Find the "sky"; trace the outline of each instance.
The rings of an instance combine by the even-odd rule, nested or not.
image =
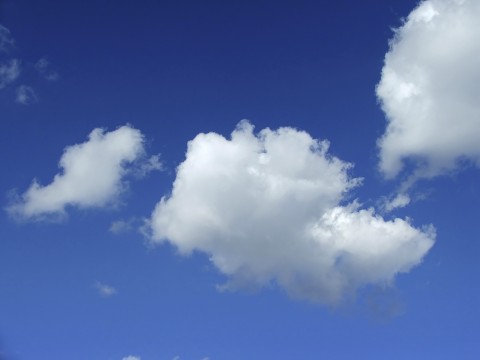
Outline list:
[[[202,2],[186,1],[62,1],[0,0],[0,193],[0,360],[107,360],[366,359],[479,359],[480,351],[479,229],[476,220],[480,203],[480,4],[479,0],[285,1]]]

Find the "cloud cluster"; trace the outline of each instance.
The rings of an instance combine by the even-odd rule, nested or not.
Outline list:
[[[12,49],[15,42],[9,30],[0,24],[0,91],[20,78],[21,73],[28,69],[28,61],[26,69],[22,67],[22,62],[20,59],[12,57],[10,54],[10,50]],[[15,103],[23,105],[29,105],[38,101],[38,97],[34,88],[28,85],[21,85],[16,87],[16,92]],[[48,81],[55,81],[59,79],[59,75],[58,72],[52,69],[50,62],[46,57],[42,57],[33,66],[40,77]]]
[[[66,206],[76,206],[81,208],[105,206],[115,201],[126,185],[123,178],[131,169],[133,163],[144,155],[144,137],[140,131],[129,126],[123,126],[113,131],[106,132],[98,127],[91,132],[87,141],[83,143],[66,147],[58,165],[62,170],[57,174],[49,185],[41,186],[35,179],[28,190],[6,209],[11,215],[25,219],[42,219],[46,217],[64,215]]]
[[[354,202],[345,205],[349,190],[361,184],[360,179],[349,177],[350,164],[328,154],[328,142],[313,139],[308,133],[289,128],[265,129],[254,135],[252,125],[243,120],[228,139],[216,133],[201,134],[189,142],[185,160],[178,168],[171,196],[162,198],[153,212],[150,221],[152,243],[171,241],[183,255],[198,250],[208,254],[212,262],[229,280],[223,287],[229,289],[259,287],[273,282],[281,286],[286,292],[295,297],[332,304],[341,300],[343,296],[366,284],[390,284],[397,273],[406,272],[419,263],[433,244],[435,236],[434,228],[417,229],[403,219],[386,221],[371,209],[362,209]]]
[[[43,57],[37,61],[34,66],[38,73],[47,80],[50,81],[55,81],[59,79],[59,75],[56,71],[51,69],[50,62],[46,57]]]
[[[476,0],[426,0],[413,10],[400,28],[396,30],[385,58],[381,79],[377,87],[377,95],[388,120],[388,125],[384,134],[378,141],[380,152],[380,169],[387,178],[393,178],[401,172],[407,160],[414,165],[410,183],[419,178],[429,178],[455,169],[460,161],[467,159],[480,166],[480,105],[479,101],[480,87],[480,2]]]

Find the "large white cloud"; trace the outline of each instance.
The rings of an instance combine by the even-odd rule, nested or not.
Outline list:
[[[123,126],[113,131],[106,132],[98,127],[91,132],[87,142],[67,147],[60,160],[59,166],[62,170],[49,185],[41,186],[35,180],[28,190],[6,209],[14,216],[27,219],[40,219],[50,215],[61,215],[65,213],[66,206],[71,205],[83,208],[90,207],[101,207],[112,203],[125,187],[123,177],[128,171],[131,164],[142,157],[144,153],[144,137],[140,131],[129,126]]]
[[[378,143],[380,150],[380,169],[387,178],[393,178],[401,172],[408,158],[415,166],[412,178],[427,178],[452,170],[458,166],[458,162],[466,159],[480,165],[480,13],[480,0],[428,0],[420,3],[418,7],[410,13],[405,22],[395,33],[389,51],[386,55],[381,80],[377,88],[377,94],[388,120],[388,125],[385,133]]]
[[[275,130],[265,129],[255,135],[250,123],[242,121],[229,139],[215,133],[201,134],[189,142],[185,160],[178,168],[171,196],[162,198],[154,210],[150,220],[152,242],[159,243],[169,240],[184,255],[196,250],[208,253],[213,264],[230,278],[225,288],[257,287],[273,282],[278,284],[294,297],[335,304],[346,294],[365,284],[390,284],[397,273],[406,272],[419,263],[433,244],[435,235],[433,228],[416,229],[404,220],[386,221],[371,210],[362,210],[354,202],[342,205],[351,189],[360,184],[360,180],[349,177],[350,164],[328,154],[328,142],[315,140],[308,133],[289,128]]]

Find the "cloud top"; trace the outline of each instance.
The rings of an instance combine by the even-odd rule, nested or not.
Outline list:
[[[406,272],[419,263],[433,244],[435,235],[433,228],[418,230],[402,219],[386,221],[369,209],[361,209],[356,203],[344,204],[350,190],[361,183],[360,179],[348,176],[351,165],[329,154],[327,142],[313,139],[308,133],[287,127],[276,130],[265,129],[254,135],[252,125],[243,120],[228,139],[216,133],[200,134],[189,143],[185,161],[179,166],[171,195],[160,200],[152,214],[150,222],[153,243],[168,241],[175,245],[183,255],[197,250],[208,254],[213,264],[230,279],[222,288],[233,289],[263,286],[275,282],[292,296],[331,304],[339,302],[345,295],[366,284],[390,284],[397,273]]]
[[[480,166],[480,106],[478,95],[480,91],[480,21],[480,2],[475,0],[427,0],[422,2],[409,15],[402,26],[396,30],[385,58],[381,79],[377,87],[377,94],[388,121],[385,133],[378,141],[380,152],[380,169],[387,179],[396,177],[404,168],[407,161],[413,165],[410,183],[419,178],[429,178],[455,169],[462,160],[466,159]]]
[[[94,129],[90,134],[87,141],[80,144],[69,146],[65,149],[59,163],[61,170],[49,185],[42,186],[35,179],[29,189],[7,208],[10,214],[23,219],[41,219],[53,215],[64,215],[66,206],[76,206],[82,208],[105,206],[115,201],[126,185],[122,178],[129,172],[129,166],[144,154],[144,137],[140,131],[129,126],[123,126],[113,131],[109,132],[99,128]]]

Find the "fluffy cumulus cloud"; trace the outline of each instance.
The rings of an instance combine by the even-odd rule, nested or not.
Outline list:
[[[349,191],[361,183],[360,179],[352,178],[349,174],[350,164],[328,154],[328,142],[315,140],[308,133],[289,128],[275,130],[265,129],[255,135],[252,125],[243,120],[228,139],[216,133],[200,134],[189,143],[185,161],[179,166],[171,195],[160,200],[150,218],[151,238],[154,243],[169,241],[184,255],[196,250],[208,254],[212,262],[230,280],[222,287],[229,289],[250,288],[276,283],[294,297],[333,304],[341,300],[343,296],[366,284],[390,284],[397,273],[407,272],[420,262],[433,244],[435,236],[433,228],[416,229],[407,221],[400,219],[386,221],[371,209],[361,209],[355,201],[348,203]]]
[[[59,163],[60,171],[49,185],[42,186],[35,180],[27,191],[16,199],[7,209],[11,215],[26,219],[41,219],[53,215],[64,215],[66,206],[76,206],[81,208],[106,206],[114,202],[125,187],[124,177],[132,168],[132,164],[142,158],[144,154],[144,137],[140,131],[129,126],[123,126],[113,131],[107,132],[99,128],[94,129],[90,134],[86,142],[70,146],[65,149]]]
[[[393,178],[401,172],[407,161],[415,167],[410,176],[414,179],[432,177],[456,168],[460,162],[467,160],[480,166],[480,40],[480,2],[476,0],[427,0],[422,2],[409,15],[402,26],[396,30],[389,51],[386,55],[381,80],[377,87],[377,95],[388,120],[386,132],[378,142],[380,150],[380,169],[387,178]]]

